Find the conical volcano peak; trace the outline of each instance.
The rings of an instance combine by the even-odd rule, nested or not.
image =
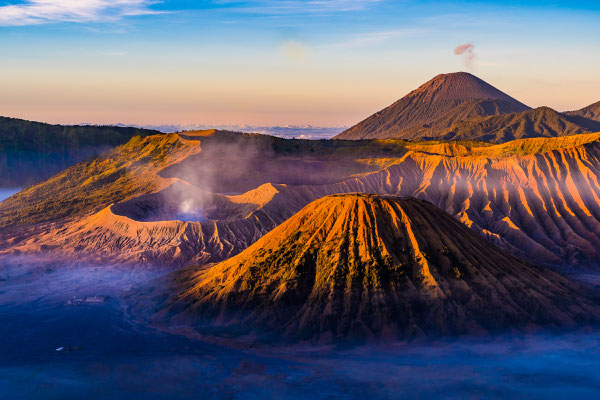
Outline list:
[[[516,101],[516,100],[479,78],[467,72],[455,72],[457,73],[440,74],[407,95],[410,96],[418,97],[424,101],[434,102],[441,101],[457,101],[486,100],[490,99],[510,101]]]
[[[520,261],[484,239],[429,202],[413,198],[360,194],[324,196],[310,204],[238,255],[211,268],[179,272],[174,280],[176,294],[159,315],[187,314],[201,324],[208,323],[227,329],[255,329],[291,339],[304,339],[320,341],[341,340],[352,338],[401,337],[487,332],[502,329],[532,327],[538,325],[565,326],[598,318],[600,311],[574,284],[552,272]]]
[[[373,139],[388,138],[419,139],[424,137],[431,138],[442,138],[452,126],[454,122],[472,118],[527,111],[529,107],[470,73],[462,72],[451,73],[439,75],[422,85],[391,105],[338,135],[337,139]]]

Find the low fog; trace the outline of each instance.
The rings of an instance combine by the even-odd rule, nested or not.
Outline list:
[[[596,371],[600,358],[600,334],[583,332],[562,335],[546,334],[457,339],[445,341],[403,343],[342,348],[300,345],[272,347],[252,346],[234,340],[226,347],[213,342],[158,330],[140,324],[127,305],[139,285],[155,285],[167,271],[155,268],[133,268],[129,266],[72,264],[35,257],[5,257],[0,259],[0,338],[0,397],[9,399],[22,398],[47,398],[128,399],[142,394],[143,399],[169,399],[185,397],[220,398],[300,398],[309,396],[319,398],[496,398],[500,397],[523,398],[592,398],[600,389],[600,378]]]

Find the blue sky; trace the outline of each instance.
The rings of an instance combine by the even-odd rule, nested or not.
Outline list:
[[[310,0],[255,1],[39,0],[0,2],[0,44],[3,56],[0,101],[0,114],[58,123],[100,123],[175,124],[179,123],[276,125],[301,124],[336,126],[352,124],[387,105],[439,73],[467,70],[531,106],[548,105],[560,110],[579,108],[600,99],[600,1],[508,1]],[[473,43],[472,60],[452,52],[458,45]]]

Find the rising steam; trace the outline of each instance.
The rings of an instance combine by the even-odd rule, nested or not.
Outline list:
[[[465,43],[467,44],[462,44],[456,47],[453,52],[455,55],[462,56],[464,64],[467,68],[472,69],[473,65],[476,58],[476,55],[474,50],[475,48],[474,44],[470,43]]]
[[[205,220],[203,208],[206,206],[202,204],[198,205],[193,199],[189,199],[182,201],[179,207],[179,213],[174,216],[175,219],[183,221],[203,221]],[[205,195],[200,198],[207,197]]]

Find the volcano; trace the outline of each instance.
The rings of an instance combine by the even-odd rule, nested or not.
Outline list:
[[[390,138],[413,139],[435,136],[439,131],[449,127],[454,121],[477,117],[527,111],[529,107],[473,75],[463,72],[439,75],[388,107],[336,136],[336,139],[373,139]]]
[[[429,202],[412,198],[362,194],[330,195],[313,202],[241,253],[210,268],[193,268],[176,272],[172,282],[178,295],[168,300],[158,315],[162,318],[192,317],[197,324],[228,329],[246,329],[292,340],[335,341],[483,333],[508,329],[531,329],[537,327],[571,327],[595,321],[600,315],[600,310],[579,286],[551,271],[521,261],[482,238]]]

